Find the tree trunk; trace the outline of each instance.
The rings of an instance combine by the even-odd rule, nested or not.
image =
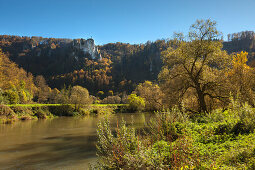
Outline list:
[[[201,113],[202,112],[207,113],[207,108],[204,96],[202,91],[200,89],[198,90],[197,91],[198,96],[199,108],[199,112]]]
[[[200,83],[195,83],[196,85],[196,89],[198,97],[199,109],[199,113],[204,112],[202,113],[207,113],[207,111],[208,113],[206,104],[205,99],[205,97],[203,92],[200,87]]]

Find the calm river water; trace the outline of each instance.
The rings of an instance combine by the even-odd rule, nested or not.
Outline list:
[[[96,155],[96,149],[95,145],[96,139],[96,132],[97,124],[102,117],[91,116],[83,118],[62,117],[50,120],[26,121],[20,121],[13,124],[8,124],[6,125],[0,124],[0,169],[74,169],[87,169],[90,163],[95,163],[97,158]],[[144,126],[144,123],[150,119],[150,114],[117,114],[110,116],[111,125],[116,127],[117,119],[120,123],[122,118],[128,123],[132,123],[132,116],[136,126]]]

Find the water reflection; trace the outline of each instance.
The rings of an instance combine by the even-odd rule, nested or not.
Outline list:
[[[49,120],[17,122],[11,125],[0,125],[0,169],[86,169],[89,162],[95,162],[96,158],[96,150],[95,146],[96,138],[96,131],[97,123],[102,117],[89,116],[83,119],[71,118],[60,118]],[[119,123],[123,119],[130,125],[132,121],[132,117],[136,126],[143,126],[144,124],[149,118],[148,114],[123,114],[119,115],[115,115],[109,116],[113,126],[115,125],[118,120]]]

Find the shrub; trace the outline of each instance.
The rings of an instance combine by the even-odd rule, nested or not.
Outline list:
[[[89,108],[90,109],[90,113],[92,114],[101,115],[105,115],[110,114],[114,112],[115,109],[116,111],[116,107],[113,106],[109,107],[111,106],[103,107],[98,106]]]
[[[92,102],[87,89],[80,86],[74,86],[71,91],[70,100],[71,103],[75,105],[75,109],[76,111],[79,110],[79,109],[82,105],[89,104]]]
[[[19,103],[19,95],[17,91],[13,90],[9,89],[11,90],[6,90],[4,94],[9,102],[11,104],[15,104]]]
[[[251,133],[254,131],[255,127],[255,113],[254,108],[250,108],[252,107],[246,103],[244,105],[239,107],[235,107],[231,109],[230,108],[230,113],[231,111],[233,115],[234,114],[235,119],[237,119],[236,123],[233,127],[231,131],[233,133],[236,135],[240,134]]]
[[[30,120],[35,118],[34,115],[34,113],[31,107],[14,106],[13,106],[11,106],[12,109],[20,120]]]
[[[100,99],[92,95],[90,95],[91,102],[94,104],[99,104],[100,103]]]
[[[182,128],[183,130],[182,123],[183,123],[187,121],[187,115],[183,114],[181,111],[176,108],[174,108],[170,111],[164,112],[157,112],[154,118],[151,118],[149,122],[148,123],[149,131],[148,135],[150,135],[154,140],[158,140],[173,141],[177,139],[182,133]]]
[[[137,152],[139,147],[139,143],[137,137],[136,137],[134,128],[127,128],[125,122],[123,121],[120,127],[116,131],[116,135],[113,134],[110,128],[110,123],[108,119],[103,120],[105,121],[99,123],[97,133],[98,137],[97,150],[97,155],[100,156],[101,160],[100,165],[101,166],[105,169],[116,169],[125,168],[128,164],[128,158],[127,160],[124,154],[129,153],[133,155]]]
[[[39,108],[34,108],[34,112],[35,116],[39,119],[46,119],[50,117],[54,117],[53,116],[50,112],[48,108],[49,107],[37,107]]]
[[[104,98],[101,103],[104,104],[120,104],[121,100],[122,99],[118,96],[109,96],[105,98]]]
[[[75,111],[75,109],[72,105],[64,104],[63,105],[53,106],[48,106],[49,110],[49,112],[53,114],[53,115],[60,116],[72,116],[74,111]]]
[[[152,161],[150,164],[154,167],[157,168],[157,167],[164,168],[170,168],[169,164],[171,160],[171,145],[167,142],[163,140],[159,140],[161,141],[158,141],[152,145],[151,153]]]
[[[13,122],[14,122],[14,121],[16,118],[14,111],[9,107],[5,105],[0,104],[0,124],[1,122],[5,124],[9,124]]]
[[[19,116],[22,116],[27,115],[32,116],[34,114],[31,107],[27,107],[17,106],[13,106],[11,107],[12,109],[15,113],[16,114]]]
[[[232,151],[229,153],[225,155],[224,163],[227,165],[233,166],[233,165],[235,166],[246,165],[250,164],[250,168],[252,166],[254,165],[252,165],[254,160],[251,158],[254,158],[254,156],[252,152],[250,151],[253,151],[249,149],[241,150],[243,149],[239,150]],[[246,169],[245,167],[244,169]]]
[[[14,115],[14,111],[8,106],[0,104],[0,115],[8,116],[9,115]]]
[[[147,159],[151,160],[150,161],[146,166],[151,168],[154,169],[190,169],[199,168],[200,165],[198,157],[198,152],[196,151],[192,145],[192,142],[191,138],[187,137],[182,137],[175,141],[170,143],[163,140],[158,141],[153,144],[151,149]]]
[[[169,140],[164,140],[164,138],[154,138],[150,135],[140,136],[137,134],[135,129],[131,123],[131,127],[127,127],[125,122],[123,120],[120,127],[117,122],[117,127],[114,131],[110,126],[110,123],[108,119],[106,119],[99,123],[97,133],[98,137],[97,148],[97,154],[100,158],[96,168],[101,169],[180,169],[182,168],[191,169],[199,166],[198,156],[197,152],[192,145],[193,142],[190,137],[185,137],[184,135],[173,142]],[[170,123],[170,130],[172,127]]]
[[[131,111],[142,111],[145,107],[145,102],[143,98],[136,95],[136,94],[132,94],[128,96],[128,100],[129,108]]]
[[[145,109],[149,111],[153,111],[162,110],[163,108],[163,100],[164,96],[159,86],[158,85],[153,83],[149,81],[145,81],[144,83],[140,83],[136,88],[135,93],[143,98],[144,98],[145,102]]]
[[[127,104],[128,102],[128,95],[125,94],[127,93],[122,93],[121,98],[121,103],[123,104]]]
[[[7,98],[4,94],[4,92],[0,87],[0,104],[8,104],[9,102]]]
[[[20,90],[18,94],[19,94],[20,103],[27,103],[31,101],[33,97],[33,95],[27,90],[23,90],[25,89],[21,90]]]

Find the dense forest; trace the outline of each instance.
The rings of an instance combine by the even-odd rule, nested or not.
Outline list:
[[[229,54],[244,51],[248,52],[248,63],[249,65],[254,67],[255,51],[255,35],[254,31],[245,31],[237,33],[229,34],[228,35],[228,41],[224,42],[223,43],[223,49],[227,51]]]
[[[44,76],[50,86],[50,87],[59,89],[66,85],[80,85],[86,87],[92,94],[96,95],[100,91],[107,92],[114,89],[116,93],[118,93],[126,91],[127,93],[132,91],[137,83],[143,82],[145,80],[156,80],[158,74],[161,68],[162,64],[160,57],[161,50],[164,50],[171,45],[171,41],[161,40],[154,42],[147,42],[146,44],[134,45],[119,43],[112,43],[101,46],[97,46],[101,55],[101,59],[93,60],[88,54],[78,50],[78,52],[73,46],[73,41],[68,39],[59,39],[35,37],[29,37],[7,36],[5,35],[0,37],[0,47],[4,53],[8,54],[9,58],[27,71],[32,73],[35,76],[40,75]]]
[[[118,95],[129,94],[135,89],[136,85],[147,80],[155,82],[162,67],[162,60],[161,53],[169,47],[174,47],[174,40],[158,40],[154,42],[149,41],[144,44],[134,44],[134,45],[123,43],[111,43],[100,46],[97,46],[100,58],[93,59],[89,53],[84,53],[82,50],[75,48],[74,43],[82,41],[82,39],[73,40],[69,39],[44,38],[40,37],[26,37],[3,35],[0,38],[0,48],[9,60],[15,63],[20,68],[22,68],[32,76],[43,76],[50,88],[54,88],[61,89],[70,86],[79,85],[88,89],[93,96],[105,97],[111,94]],[[223,42],[223,50],[225,50],[230,54],[244,51],[248,51],[248,65],[255,66],[255,33],[252,31],[245,31],[240,33],[228,34],[228,41]]]

